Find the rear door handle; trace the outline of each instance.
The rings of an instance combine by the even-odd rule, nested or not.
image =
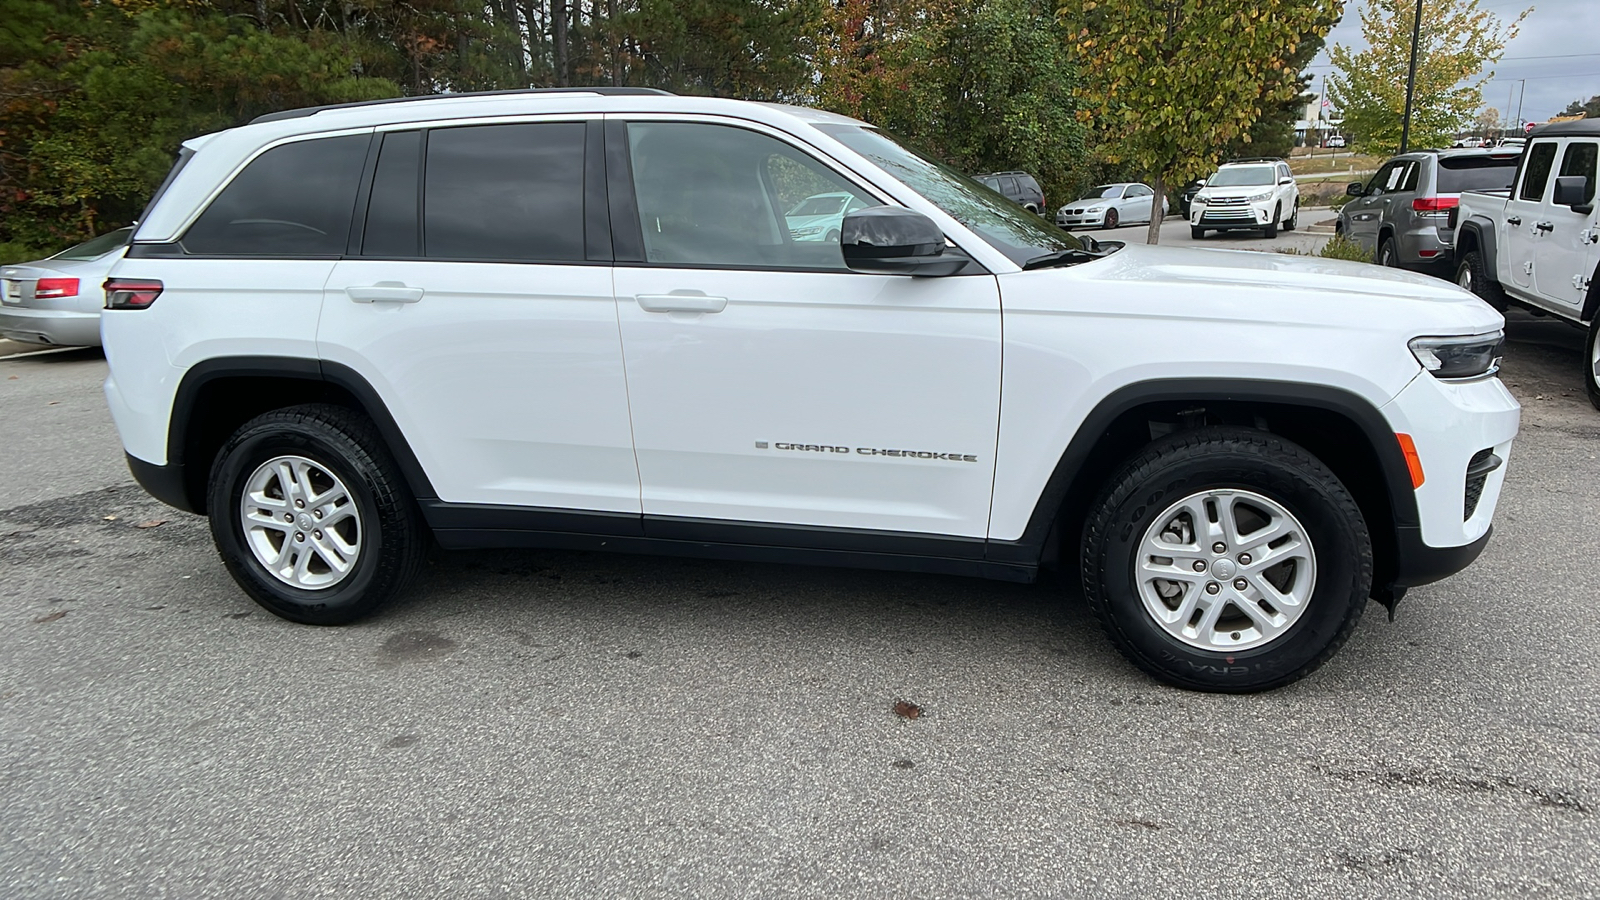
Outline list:
[[[1507,224],[1514,226],[1520,226],[1523,220],[1519,217],[1512,216],[1506,218]]]
[[[663,295],[637,295],[636,300],[642,309],[649,312],[679,312],[718,313],[724,310],[727,304],[727,298],[692,294],[665,294]]]
[[[382,282],[369,286],[351,286],[344,289],[351,301],[362,303],[382,302],[413,303],[420,301],[424,295],[424,288],[410,287],[398,282]]]
[[[1539,222],[1534,225],[1534,229],[1545,232],[1549,232],[1553,231],[1554,227],[1552,222]]]

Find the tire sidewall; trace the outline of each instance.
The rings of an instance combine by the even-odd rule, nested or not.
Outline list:
[[[1600,345],[1600,312],[1597,312],[1588,329],[1587,339],[1582,359],[1585,386],[1590,400],[1597,410],[1600,410],[1600,384],[1596,382],[1600,377],[1595,370],[1595,357],[1597,345]]]
[[[1358,564],[1364,551],[1357,526],[1338,512],[1339,501],[1301,471],[1278,460],[1214,453],[1203,459],[1174,460],[1120,499],[1110,518],[1102,556],[1105,614],[1138,653],[1181,685],[1214,691],[1255,691],[1293,680],[1304,668],[1315,663],[1360,611],[1369,589],[1370,570]],[[1315,554],[1316,581],[1305,611],[1287,632],[1266,645],[1239,651],[1209,651],[1189,646],[1166,632],[1144,608],[1135,576],[1139,543],[1155,518],[1180,498],[1208,489],[1243,489],[1267,496],[1288,509],[1307,531]]]
[[[347,622],[362,607],[369,605],[385,548],[378,505],[371,487],[370,474],[341,446],[343,438],[309,421],[292,426],[285,423],[263,423],[246,427],[227,444],[213,466],[208,497],[208,511],[213,537],[223,561],[243,589],[257,602],[281,617],[310,624],[327,624]],[[352,574],[326,590],[304,590],[285,584],[265,569],[247,544],[239,511],[241,494],[250,475],[266,460],[283,455],[303,456],[336,475],[350,493],[361,518],[361,551]]]

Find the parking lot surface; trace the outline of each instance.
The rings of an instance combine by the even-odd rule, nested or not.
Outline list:
[[[1026,586],[931,576],[560,552],[437,553],[408,600],[358,626],[323,630],[282,622],[253,606],[223,572],[202,519],[166,509],[131,483],[99,389],[105,360],[90,350],[0,361],[0,897],[1340,897],[1593,897],[1600,840],[1599,568],[1600,422],[1578,379],[1579,332],[1514,312],[1504,378],[1526,407],[1492,541],[1474,568],[1408,595],[1392,625],[1375,604],[1343,651],[1315,675],[1270,695],[1213,697],[1161,687],[1122,661],[1102,636],[1067,575]],[[894,714],[900,700],[924,711],[915,719]]]

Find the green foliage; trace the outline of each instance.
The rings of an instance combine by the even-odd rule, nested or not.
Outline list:
[[[1576,99],[1570,102],[1560,115],[1565,117],[1574,116],[1582,116],[1588,118],[1600,118],[1600,94],[1589,98],[1587,102]]]
[[[1365,249],[1357,242],[1346,237],[1342,234],[1335,234],[1321,249],[1318,255],[1325,258],[1329,258],[1371,263],[1373,259],[1372,251]]]
[[[1322,39],[1341,16],[1343,0],[1260,0],[1250,3],[1204,3],[1193,0],[1148,0],[1129,3],[1100,0],[1065,0],[1058,13],[1071,32],[1071,44],[1086,80],[1078,95],[1084,103],[1079,118],[1096,123],[1106,156],[1148,174],[1157,191],[1209,174],[1225,149],[1233,142],[1252,143],[1256,124],[1300,95],[1303,89],[1297,60],[1307,41]],[[1159,222],[1151,223],[1150,241],[1159,236]]]
[[[932,2],[839,0],[826,11],[818,59],[817,101],[825,108],[870,121],[969,173],[1023,169],[1039,178],[1049,201],[1063,200],[1083,182],[1080,173],[1086,130],[1076,117],[1078,76],[1065,47],[1066,32],[1037,0],[936,0]]]
[[[1419,37],[1410,148],[1447,147],[1461,128],[1473,121],[1483,104],[1482,87],[1493,73],[1484,67],[1498,60],[1531,8],[1507,23],[1494,14],[1479,8],[1479,0],[1434,0],[1424,6]],[[1329,54],[1338,71],[1330,80],[1329,97],[1344,115],[1343,128],[1361,152],[1387,156],[1399,151],[1415,12],[1412,0],[1370,0],[1360,13],[1363,36],[1370,46],[1358,52],[1336,44]]]

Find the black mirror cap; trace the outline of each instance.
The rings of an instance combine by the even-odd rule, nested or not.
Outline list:
[[[945,255],[945,237],[937,224],[923,214],[901,207],[877,206],[856,211],[845,216],[841,225],[840,238],[844,262],[851,271],[870,274],[894,274],[932,276],[954,274],[967,262],[960,255]]]
[[[1579,212],[1585,212],[1579,207],[1586,207],[1590,198],[1592,187],[1588,176],[1570,175],[1556,177],[1552,201],[1554,205],[1567,206]]]
[[[1347,184],[1346,195],[1354,197],[1364,196],[1365,190],[1363,183],[1357,182]]]

